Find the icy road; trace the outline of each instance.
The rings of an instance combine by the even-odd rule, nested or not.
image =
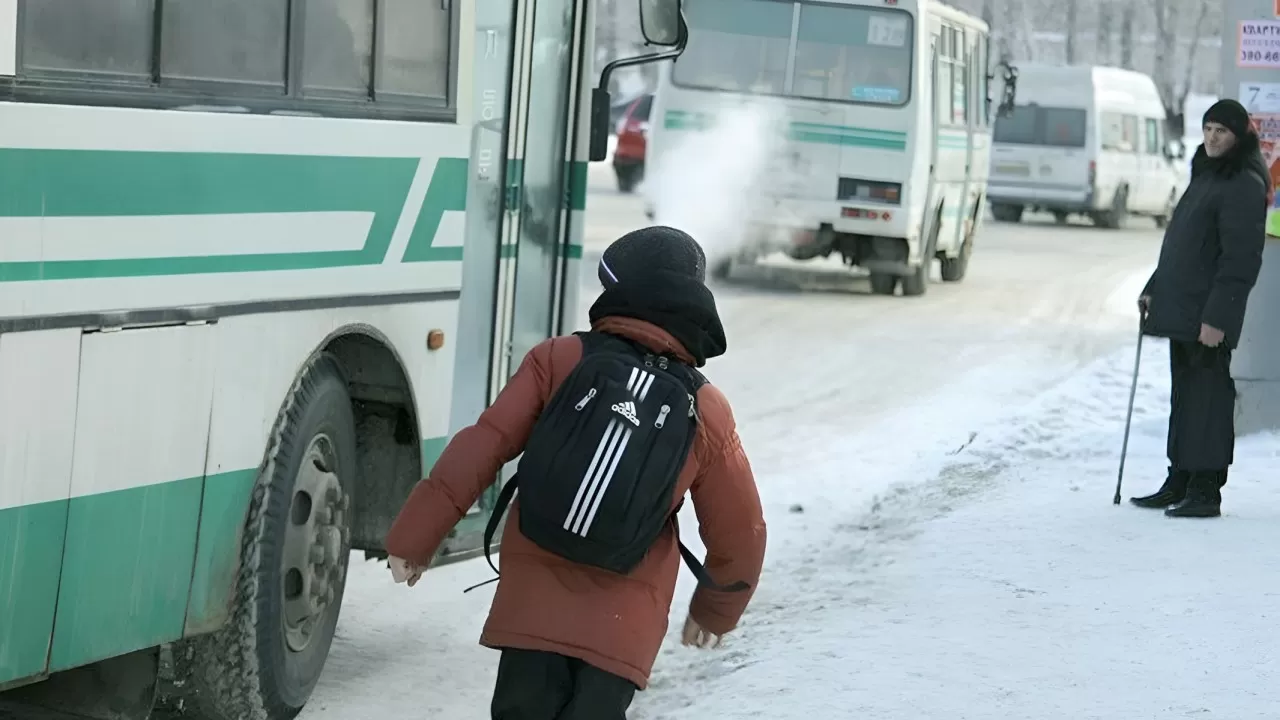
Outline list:
[[[806,290],[746,278],[717,290],[731,351],[708,366],[708,374],[731,398],[764,498],[771,542],[761,587],[740,629],[717,651],[694,653],[670,641],[659,659],[651,688],[637,697],[633,719],[872,718],[879,720],[1136,720],[1148,718],[1274,718],[1279,578],[1280,490],[1266,479],[1280,459],[1280,442],[1267,437],[1242,439],[1220,521],[1180,521],[1110,502],[1135,338],[1134,297],[1155,257],[1160,235],[1144,219],[1117,233],[1035,219],[1017,226],[987,222],[964,284],[933,284],[922,299],[870,296],[866,282],[839,272],[820,278],[782,273]],[[464,595],[462,589],[491,575],[482,559],[432,570],[414,590],[392,585],[384,566],[354,559],[342,617],[325,674],[302,720],[390,717],[484,720],[498,655],[476,645],[492,586]],[[1162,479],[1167,360],[1163,343],[1148,341],[1126,489],[1147,491]],[[611,192],[607,166],[596,166],[589,206],[588,254],[644,221],[638,200]],[[671,623],[672,634],[683,620],[692,580],[683,572]],[[695,521],[682,522],[689,545],[698,550]]]

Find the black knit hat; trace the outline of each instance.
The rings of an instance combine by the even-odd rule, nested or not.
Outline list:
[[[667,226],[650,226],[627,233],[610,244],[603,253],[598,268],[598,277],[605,288],[642,281],[656,272],[666,272],[692,279],[700,283],[705,283],[706,259],[704,251],[692,237],[683,231]]]
[[[1222,125],[1232,132],[1236,137],[1241,138],[1248,134],[1250,128],[1249,113],[1238,101],[1231,99],[1222,99],[1212,105],[1204,114],[1202,123],[1216,122]]]

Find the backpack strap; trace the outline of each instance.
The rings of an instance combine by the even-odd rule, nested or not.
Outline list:
[[[515,475],[504,485],[497,498],[484,533],[484,553],[486,561],[498,577],[493,578],[464,589],[464,594],[483,586],[497,581],[500,577],[500,572],[492,561],[491,548],[497,528],[517,490],[519,475]],[[680,539],[678,519],[678,513],[684,503],[683,497],[670,515],[682,559],[698,581],[698,585],[722,592],[740,592],[750,589],[750,585],[744,581],[737,581],[727,586],[721,585],[714,581],[706,570],[704,566]]]
[[[514,475],[502,488],[496,500],[485,529],[483,548],[486,561],[498,577],[474,585],[465,589],[464,594],[479,587],[495,582],[500,578],[500,572],[492,561],[491,550],[492,543],[498,527],[517,489],[518,481],[518,475]]]
[[[705,567],[685,545],[680,539],[678,517],[679,510],[683,507],[684,499],[682,498],[671,515],[671,521],[674,527],[680,553],[686,565],[698,581],[699,586],[722,592],[740,592],[750,589],[750,585],[744,581],[739,580],[726,586],[718,583],[710,576]]]

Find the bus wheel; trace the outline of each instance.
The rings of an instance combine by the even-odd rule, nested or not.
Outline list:
[[[902,277],[902,283],[903,295],[909,297],[925,295],[929,283],[933,260],[936,253],[942,222],[941,207],[933,224],[925,247],[922,252],[921,264],[909,275]]]
[[[187,714],[207,720],[287,720],[297,715],[311,695],[325,664],[340,612],[350,552],[350,496],[357,472],[355,424],[346,383],[337,360],[328,354],[319,356],[303,373],[286,400],[274,430],[271,447],[250,504],[241,553],[241,565],[230,618],[220,631],[193,639],[182,658],[175,657],[179,677],[188,678]]]
[[[893,295],[896,289],[898,283],[899,277],[895,275],[883,273],[871,273],[870,278],[872,293],[878,295]]]
[[[967,271],[967,266],[972,253],[973,239],[972,241],[972,230],[964,239],[958,257],[944,257],[941,261],[941,277],[944,282],[959,282],[963,280]]]

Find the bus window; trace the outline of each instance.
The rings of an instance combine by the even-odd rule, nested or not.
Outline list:
[[[450,9],[438,2],[424,2],[420,0],[386,0],[379,19],[383,31],[380,63],[378,67],[378,94],[447,99],[450,70]]]
[[[690,34],[689,43],[683,55],[674,63],[672,80],[679,85],[716,90],[765,94],[783,94],[793,13],[793,4],[761,0],[689,0],[685,12]]]
[[[88,3],[69,3],[58,0],[28,0],[23,7],[22,48],[24,68],[36,74],[63,71],[73,71],[98,75],[122,75],[149,82],[152,54],[152,0],[98,0]]]
[[[353,93],[368,98],[372,66],[372,50],[374,34],[374,0],[311,0],[304,8],[303,21],[304,27],[302,76],[305,93]]]
[[[910,93],[911,48],[910,35],[910,16],[903,12],[875,10],[857,7],[801,4],[795,60],[796,82],[792,95],[828,100],[865,102],[878,104],[901,105],[907,103]],[[822,83],[801,82],[804,77],[825,79]]]
[[[187,80],[232,82],[283,88],[286,82],[286,53],[289,13],[287,0],[220,0],[215,3],[187,0],[166,3],[162,15],[161,67],[162,77]]]

